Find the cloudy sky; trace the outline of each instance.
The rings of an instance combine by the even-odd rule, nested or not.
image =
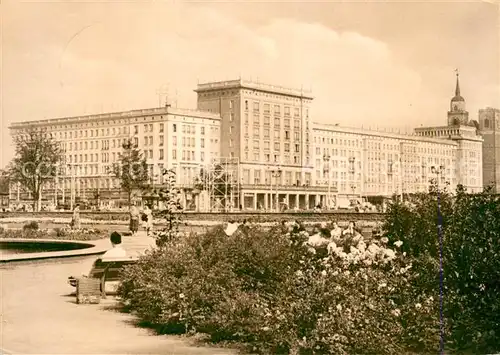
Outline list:
[[[13,156],[7,128],[12,122],[158,106],[158,89],[168,90],[171,101],[176,97],[178,107],[195,108],[195,97],[193,90],[198,82],[226,80],[242,77],[285,86],[311,88],[315,98],[313,110],[315,121],[352,126],[391,127],[401,128],[445,123],[449,100],[454,95],[455,68],[459,68],[462,91],[472,118],[476,120],[478,109],[488,106],[500,107],[500,6],[493,1],[401,2],[290,2],[132,1],[31,1],[3,0],[0,8],[2,19],[1,122],[2,156],[1,167]]]

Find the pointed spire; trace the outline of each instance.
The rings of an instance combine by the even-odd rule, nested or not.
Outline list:
[[[456,85],[455,96],[460,96],[459,78],[459,74],[458,69],[455,69],[456,74],[457,78],[456,81]]]

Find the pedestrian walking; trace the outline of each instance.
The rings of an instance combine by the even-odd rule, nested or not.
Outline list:
[[[72,220],[70,225],[72,229],[78,230],[81,229],[80,212],[80,207],[77,203],[73,211],[73,213]]]
[[[129,228],[132,233],[132,235],[135,235],[138,231],[139,226],[140,212],[136,205],[133,203],[131,204],[129,214],[130,212],[130,224]]]

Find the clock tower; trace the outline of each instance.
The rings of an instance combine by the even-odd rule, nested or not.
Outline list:
[[[453,126],[468,125],[469,121],[468,122],[468,117],[469,113],[466,110],[465,103],[465,99],[460,95],[459,76],[458,70],[457,69],[456,78],[456,83],[455,96],[451,100],[450,105],[450,109],[448,113],[448,126]]]

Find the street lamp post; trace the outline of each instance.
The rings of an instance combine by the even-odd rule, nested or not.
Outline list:
[[[326,175],[327,179],[328,190],[327,191],[327,197],[326,206],[329,211],[331,207],[331,188],[330,161],[331,157],[328,153],[323,155],[324,167],[324,175]]]
[[[278,187],[279,185],[277,180],[280,176],[281,178],[282,171],[280,167],[277,168],[279,169],[273,170],[275,169],[271,170],[271,197],[273,193],[272,188],[272,179],[275,178],[276,180],[276,188],[275,203],[276,211],[279,212],[279,206]],[[272,197],[271,199],[271,211],[272,209]]]
[[[442,166],[437,167],[433,166],[431,168],[431,172],[436,175],[437,211],[437,220],[439,243],[439,260],[440,266],[439,270],[440,276],[440,295],[439,293],[440,311],[440,354],[444,354],[444,334],[443,311],[443,285],[444,281],[443,262],[443,250],[442,219],[440,201],[440,194],[439,183],[440,177],[444,171],[444,166],[440,165]]]

